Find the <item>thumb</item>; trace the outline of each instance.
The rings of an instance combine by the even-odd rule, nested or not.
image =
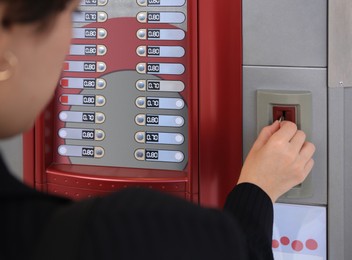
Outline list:
[[[263,128],[257,138],[252,148],[256,150],[259,149],[265,145],[273,134],[280,129],[280,124],[277,120],[272,124]]]

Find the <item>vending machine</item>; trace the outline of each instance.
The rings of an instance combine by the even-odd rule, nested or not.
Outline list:
[[[308,179],[282,196],[274,207],[275,215],[272,244],[275,260],[301,260],[352,259],[352,217],[351,188],[352,126],[352,78],[351,73],[352,49],[351,1],[302,0],[81,0],[80,11],[73,15],[73,39],[53,100],[38,119],[33,130],[15,144],[23,151],[23,179],[29,185],[41,191],[78,200],[89,197],[102,196],[123,188],[135,186],[159,190],[205,206],[222,207],[226,196],[238,179],[243,159],[247,155],[261,128],[284,115],[285,119],[294,121],[316,147],[314,168]],[[10,159],[18,158],[17,150],[12,151],[12,146],[2,142],[3,154]],[[18,166],[22,164],[16,160],[11,165]],[[22,169],[18,169],[18,175],[22,178]]]
[[[70,51],[63,66],[63,71],[53,100],[37,121],[33,130],[24,137],[24,179],[26,183],[42,191],[79,200],[84,198],[104,195],[122,188],[134,186],[160,190],[206,206],[222,207],[227,194],[237,181],[242,163],[242,94],[241,1],[226,0],[226,2],[189,0],[81,0],[80,11],[73,15],[73,37]]]

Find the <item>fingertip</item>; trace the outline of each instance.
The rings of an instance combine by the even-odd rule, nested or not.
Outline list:
[[[275,120],[272,125],[273,126],[280,126],[280,124],[279,120]]]
[[[295,122],[289,121],[283,120],[285,121],[281,121],[280,124],[281,126],[288,125],[293,126],[297,124],[293,123]]]
[[[271,128],[272,132],[273,132],[277,131],[280,127],[280,122],[277,120],[276,120],[270,125],[268,126]]]
[[[272,124],[265,127],[265,129],[269,131],[271,136],[273,134],[280,129],[280,122],[277,120],[275,120]]]
[[[311,148],[310,147],[312,155],[313,156],[315,154],[316,150],[316,148],[314,144],[310,142],[309,143],[309,144]]]
[[[306,141],[304,145],[305,148],[306,146],[308,150],[309,149],[312,155],[314,154],[316,150],[316,146],[311,142]]]
[[[312,170],[314,166],[315,162],[313,158],[311,158],[307,163],[305,166],[306,176],[308,176],[308,175]]]
[[[299,129],[298,128],[296,124],[290,121],[284,121],[280,122],[280,129],[283,128],[289,129],[295,132]]]

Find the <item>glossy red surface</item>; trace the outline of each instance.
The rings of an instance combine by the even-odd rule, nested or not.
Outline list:
[[[199,126],[200,130],[199,139],[200,146],[199,150],[200,166],[200,203],[209,206],[222,207],[228,193],[237,182],[242,164],[242,47],[241,0],[229,0],[224,2],[214,1],[199,1],[199,119]]]

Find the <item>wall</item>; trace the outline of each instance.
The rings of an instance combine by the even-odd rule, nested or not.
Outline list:
[[[9,169],[18,179],[22,180],[23,176],[23,167],[22,142],[22,138],[21,136],[17,136],[0,142],[0,152],[6,164]]]

